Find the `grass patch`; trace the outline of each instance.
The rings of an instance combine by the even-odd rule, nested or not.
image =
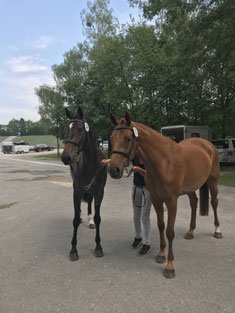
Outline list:
[[[0,136],[0,142],[4,141],[7,137],[8,136]]]
[[[225,173],[227,174],[222,174],[219,179],[219,184],[222,185],[232,186],[235,187],[235,173]]]
[[[57,141],[55,136],[49,135],[36,135],[32,136],[20,136],[14,139],[15,142],[24,141],[29,143],[29,145],[34,146],[38,144],[45,144],[50,145],[56,147],[57,145]],[[64,146],[64,144],[62,140],[60,140],[60,148],[63,148]]]
[[[220,166],[221,173],[222,172],[233,172],[231,171],[235,172],[235,165],[234,164],[230,165],[224,165],[224,164]]]
[[[221,174],[219,180],[219,184],[222,185],[231,186],[235,187],[235,165],[233,164],[221,164],[220,170]]]

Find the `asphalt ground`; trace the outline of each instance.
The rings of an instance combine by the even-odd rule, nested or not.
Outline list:
[[[104,257],[96,259],[93,254],[95,231],[88,228],[86,206],[82,204],[83,222],[80,226],[78,233],[79,261],[73,263],[69,259],[70,244],[72,233],[73,205],[72,200],[72,187],[69,169],[58,160],[36,159],[31,156],[0,155],[0,313],[46,313],[53,312],[71,313],[75,312],[118,313],[143,313],[159,312],[188,313],[201,312],[211,313],[235,313],[235,188],[219,186],[219,216],[223,238],[218,240],[213,237],[214,230],[212,208],[208,217],[197,217],[197,227],[194,240],[185,240],[183,237],[188,228],[190,219],[190,210],[187,197],[181,197],[178,202],[178,210],[175,228],[176,233],[174,244],[176,278],[168,280],[161,274],[164,266],[156,263],[155,258],[159,245],[159,238],[156,215],[153,208],[151,212],[152,234],[152,251],[144,257],[138,257],[138,250],[130,249],[134,237],[131,200],[132,177],[116,181],[108,177],[101,213],[102,218],[101,235]]]

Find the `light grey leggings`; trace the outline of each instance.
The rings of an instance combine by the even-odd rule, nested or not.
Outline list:
[[[151,230],[150,217],[151,203],[150,196],[149,192],[146,187],[139,187],[133,186],[132,193],[133,216],[135,232],[135,237],[137,238],[141,238],[141,236],[143,240],[143,244],[150,245],[150,228]],[[143,230],[141,233],[141,221]]]

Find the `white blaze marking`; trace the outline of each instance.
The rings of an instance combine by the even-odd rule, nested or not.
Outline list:
[[[70,130],[73,126],[73,122],[69,124],[69,125]]]

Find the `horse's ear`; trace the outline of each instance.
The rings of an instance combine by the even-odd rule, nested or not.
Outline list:
[[[117,126],[117,121],[116,116],[112,113],[110,113],[110,120],[113,126]]]
[[[77,114],[79,118],[79,119],[83,119],[83,111],[81,107],[79,106],[77,110]]]
[[[130,126],[131,124],[131,120],[130,115],[126,110],[125,115],[125,119],[127,123],[127,126]]]
[[[70,111],[66,108],[64,108],[66,116],[70,119],[71,119],[71,116]]]

